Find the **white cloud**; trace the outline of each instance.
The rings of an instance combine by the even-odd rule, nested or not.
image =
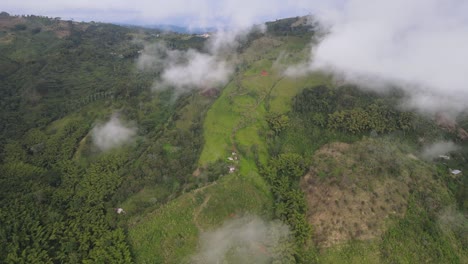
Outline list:
[[[456,151],[460,149],[460,147],[450,141],[440,141],[424,147],[421,154],[424,159],[431,160],[440,156],[441,155],[446,155],[450,153],[451,152]]]
[[[232,72],[232,68],[226,62],[208,54],[199,53],[193,50],[190,50],[186,53],[187,63],[176,64],[172,65],[163,71],[161,78],[163,83],[183,89],[190,89],[190,87],[203,88],[213,88],[225,84],[228,80],[229,76]]]
[[[163,89],[168,87],[172,87],[181,92],[193,89],[205,89],[218,88],[228,82],[229,78],[233,71],[233,67],[224,60],[223,56],[217,54],[203,53],[190,49],[186,51],[178,50],[171,50],[161,43],[147,45],[137,61],[137,67],[141,70],[160,72],[160,80],[156,81],[155,86],[156,89]]]
[[[206,43],[203,52],[191,49],[186,51],[182,50],[170,50],[161,42],[147,45],[137,60],[137,67],[141,70],[160,72],[160,78],[154,85],[156,89],[164,89],[170,87],[175,88],[177,92],[182,92],[193,89],[219,89],[228,82],[230,77],[234,71],[234,62],[236,55],[236,50],[240,44],[251,31],[262,31],[266,28],[262,26],[250,26],[245,28],[241,27],[236,29],[228,30],[221,30],[212,35]]]
[[[322,20],[331,24],[330,32],[313,51],[313,57],[310,67],[314,69],[324,69],[332,71],[350,81],[369,86],[369,79],[380,83],[384,82],[397,84],[405,90],[409,96],[406,105],[419,110],[432,113],[439,111],[454,114],[468,108],[468,78],[466,72],[468,63],[468,2],[459,0],[400,0],[386,1],[364,0],[348,0],[342,10],[326,13]],[[373,88],[382,89],[382,84]]]
[[[102,151],[106,151],[111,149],[122,145],[131,141],[136,134],[136,130],[137,129],[125,126],[118,118],[115,114],[109,121],[103,124],[99,124],[95,126],[92,130],[92,135],[93,143]]]
[[[141,54],[138,58],[137,63],[137,69],[145,71],[154,71],[158,72],[163,70],[163,69],[172,65],[172,64],[183,63],[184,59],[185,52],[180,50],[170,50],[162,43],[159,42],[157,43],[145,45],[145,47]]]
[[[257,217],[247,216],[224,223],[220,228],[204,233],[200,236],[200,242],[199,251],[192,259],[192,263],[214,264],[219,263],[272,263],[275,259],[279,263],[290,263],[293,261],[292,252],[293,242],[288,227],[280,222],[266,222]]]

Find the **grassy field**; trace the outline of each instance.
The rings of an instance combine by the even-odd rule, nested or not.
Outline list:
[[[232,81],[223,91],[221,95],[208,111],[206,117],[204,124],[204,133],[205,143],[199,162],[200,165],[215,161],[218,159],[224,159],[232,149],[232,143],[230,140],[231,133],[236,124],[241,121],[241,116],[237,108],[234,104],[233,99],[228,96],[236,87]]]
[[[291,99],[297,94],[307,87],[311,87],[316,86],[321,84],[325,84],[331,86],[331,77],[325,75],[321,73],[317,72],[303,77],[299,77],[295,78],[291,77],[287,77],[280,80],[271,91],[269,103],[271,113],[272,112],[281,113],[285,113],[291,110]]]
[[[320,73],[316,73],[303,77],[293,78],[284,76],[283,71],[285,67],[284,63],[292,63],[296,61],[293,55],[279,63],[278,58],[284,57],[285,52],[299,52],[306,48],[305,42],[298,38],[294,45],[289,42],[285,43],[277,39],[260,39],[253,43],[250,48],[246,50],[242,57],[244,61],[250,62],[248,67],[243,71],[238,73],[222,92],[220,96],[208,111],[204,124],[205,144],[198,163],[202,166],[227,157],[231,151],[240,146],[242,154],[249,153],[252,146],[257,147],[259,159],[263,164],[268,158],[267,149],[265,139],[265,133],[268,129],[265,119],[267,112],[280,113],[285,113],[291,110],[291,99],[299,92],[305,88],[321,84],[331,84],[331,78]],[[244,158],[252,159],[251,154]],[[282,67],[277,65],[282,63]]]
[[[216,182],[181,196],[158,209],[142,219],[136,218],[130,219],[129,238],[137,263],[190,263],[190,256],[197,251],[198,237],[201,232],[209,230],[221,224],[226,220],[248,214],[260,215],[267,218],[271,216],[272,200],[268,191],[255,176],[245,177],[238,174],[229,174]]]
[[[348,263],[352,264],[371,263],[381,263],[382,261],[380,258],[378,244],[371,242],[353,241],[351,243],[339,246],[334,247],[323,251],[320,256],[320,263]]]
[[[265,165],[269,157],[265,135],[268,128],[265,117],[268,112],[266,106],[274,94],[274,112],[288,112],[291,98],[299,91],[309,85],[320,83],[327,80],[320,75],[304,78],[299,82],[284,79],[280,72],[274,68],[274,60],[286,46],[281,46],[282,42],[269,39],[261,42],[270,45],[274,48],[269,50],[257,43],[243,53],[243,59],[250,62],[249,67],[237,73],[221,92],[219,97],[207,111],[203,126],[205,143],[199,161],[201,167],[220,159],[225,161],[232,151],[238,152],[239,160],[236,173],[229,174],[206,186],[184,194],[142,218],[129,216],[129,238],[137,263],[179,263],[190,262],[190,258],[196,251],[200,233],[219,226],[226,220],[248,214],[252,214],[270,218],[272,214],[272,198],[268,185],[258,173],[256,158]],[[132,204],[145,201],[157,197],[157,190],[143,190],[125,204],[131,213]],[[193,109],[182,110],[181,121],[175,124],[180,128],[186,128],[185,119],[189,119]],[[304,48],[305,42],[292,47],[292,49]],[[251,57],[258,54],[258,49],[264,49],[260,57]],[[155,195],[149,195],[153,191]]]

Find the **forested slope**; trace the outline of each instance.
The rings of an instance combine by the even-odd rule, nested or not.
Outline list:
[[[171,91],[151,92],[151,85],[157,73],[138,72],[135,65],[139,50],[143,49],[143,42],[154,40],[160,32],[98,23],[79,23],[35,16],[21,17],[1,16],[0,55],[1,76],[0,81],[1,104],[0,141],[2,162],[0,166],[1,200],[0,220],[1,262],[16,263],[63,262],[67,263],[92,262],[130,263],[132,258],[126,237],[124,217],[114,212],[128,197],[146,188],[156,192],[158,202],[152,203],[135,198],[125,209],[140,212],[176,196],[190,179],[203,141],[199,121],[211,100],[196,93],[173,98]],[[139,125],[133,142],[110,152],[102,152],[93,143],[93,128],[117,115],[122,120],[131,120]],[[165,39],[171,46],[186,45],[183,41],[177,42],[179,36],[168,34]],[[197,114],[185,118],[174,114],[189,107]],[[166,146],[173,146],[179,151],[167,151]],[[176,126],[177,122],[185,123],[182,129]]]
[[[143,70],[137,64],[150,48],[168,50],[163,56],[189,60],[179,54],[208,54],[210,42],[205,37],[99,23],[81,23],[37,16],[15,17],[1,13],[0,19],[0,222],[0,263],[272,263],[420,263],[465,263],[467,258],[466,226],[468,153],[463,131],[468,129],[466,116],[460,116],[456,124],[447,125],[438,117],[425,116],[397,106],[405,95],[396,87],[386,94],[374,93],[354,85],[339,83],[327,72],[312,72],[301,77],[285,75],[285,68],[305,62],[317,37],[316,24],[310,24],[305,17],[288,18],[266,23],[265,31],[252,31],[241,38],[231,53],[221,55],[232,60],[232,72],[225,84],[183,89],[171,86],[155,89],[164,77],[163,69]],[[436,151],[428,156],[428,147],[439,143],[452,145],[451,151]],[[462,170],[460,175],[451,174],[452,169]]]

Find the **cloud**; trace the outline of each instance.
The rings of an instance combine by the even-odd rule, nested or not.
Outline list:
[[[380,90],[389,86],[381,84],[395,84],[402,88],[408,96],[405,106],[425,112],[434,113],[440,111],[454,115],[468,108],[468,85],[466,71],[468,65],[468,2],[459,0],[400,0],[386,1],[364,0],[348,0],[342,8],[321,14],[321,20],[330,25],[329,32],[317,46],[313,48],[310,70],[317,69],[331,71],[348,81]]]
[[[137,67],[139,70],[160,72],[166,67],[181,60],[182,56],[182,52],[177,50],[170,50],[162,43],[156,43],[154,44],[145,45],[144,49],[138,58],[137,63]]]
[[[223,226],[215,230],[203,233],[200,237],[199,253],[192,257],[192,263],[214,264],[219,263],[270,263],[275,260],[282,261],[279,263],[289,263],[293,260],[290,249],[292,248],[293,244],[288,227],[280,222],[267,222],[257,217],[252,216],[248,216],[226,222]]]
[[[131,141],[136,134],[136,129],[126,126],[120,121],[116,115],[113,115],[109,121],[103,124],[97,124],[92,130],[92,135],[93,143],[102,151],[106,151],[111,149],[122,145]]]
[[[460,147],[450,141],[440,141],[424,147],[421,154],[424,159],[429,160],[439,157],[439,155],[445,155],[450,153],[451,152],[456,151],[460,149]]]
[[[162,89],[170,87],[174,88],[178,91],[181,92],[193,89],[205,89],[218,88],[228,82],[229,78],[233,71],[233,67],[225,61],[223,57],[217,54],[204,53],[191,49],[186,51],[178,50],[170,50],[164,44],[156,43],[147,45],[137,60],[137,67],[141,70],[159,72],[161,77],[154,85],[155,89]]]
[[[187,61],[183,63],[176,63],[172,64],[167,68],[165,68],[161,75],[161,79],[164,85],[169,85],[183,90],[187,90],[193,87],[198,88],[211,88],[218,87],[225,84],[228,81],[229,77],[233,70],[226,62],[216,57],[209,54],[200,53],[193,50],[189,50],[184,54]]]
[[[175,88],[177,92],[182,92],[194,89],[206,89],[219,88],[227,83],[234,70],[233,64],[236,59],[236,49],[245,41],[248,34],[253,31],[264,31],[265,27],[262,25],[250,26],[248,27],[241,27],[229,30],[220,30],[213,34],[206,42],[203,53],[194,49],[182,50],[173,50],[169,49],[161,42],[147,45],[142,52],[137,61],[137,67],[141,70],[148,71],[152,71],[160,73],[160,79],[155,82],[155,89]]]
[[[457,234],[461,234],[462,238],[468,231],[468,222],[464,214],[457,210],[455,206],[449,206],[440,211],[438,214],[437,222],[441,228],[444,233],[448,235],[453,235],[449,233]],[[468,242],[466,236],[463,238],[465,242]]]

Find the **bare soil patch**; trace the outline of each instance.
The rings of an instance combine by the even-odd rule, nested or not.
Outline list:
[[[314,229],[314,240],[322,247],[327,247],[354,239],[361,240],[367,240],[380,236],[384,230],[388,219],[393,216],[402,217],[406,211],[409,192],[409,187],[404,177],[391,177],[379,175],[375,175],[376,170],[357,169],[366,166],[366,159],[353,150],[356,146],[343,143],[333,143],[325,146],[316,152],[312,166],[308,174],[304,176],[301,182],[301,187],[307,197],[308,209],[308,219]]]

